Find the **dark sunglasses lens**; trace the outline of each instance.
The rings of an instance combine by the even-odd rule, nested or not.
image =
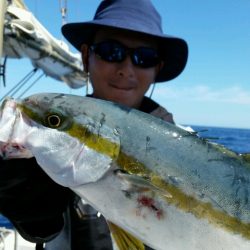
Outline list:
[[[142,48],[144,47],[136,49],[135,49],[132,57],[133,63],[137,66],[139,66],[143,68],[147,68],[156,66],[159,62],[160,60],[157,52],[155,49],[147,48]]]
[[[105,41],[107,42],[102,42],[94,45],[93,44],[91,48],[95,53],[97,55],[102,59],[108,62],[121,62],[126,58],[127,54],[130,54],[132,62],[136,66],[144,68],[154,67],[158,64],[160,60],[158,54],[156,50],[152,48],[141,47],[134,49],[127,49],[126,47],[119,43],[110,41]]]
[[[102,43],[96,44],[94,48],[94,52],[102,59],[109,62],[121,62],[126,56],[126,52],[124,48],[120,45],[116,43],[108,42],[104,42]]]

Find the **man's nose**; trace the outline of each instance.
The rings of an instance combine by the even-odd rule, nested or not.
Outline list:
[[[134,75],[135,71],[135,67],[132,62],[131,58],[129,54],[127,54],[125,58],[122,62],[117,63],[118,70],[118,74],[122,76],[130,77]]]

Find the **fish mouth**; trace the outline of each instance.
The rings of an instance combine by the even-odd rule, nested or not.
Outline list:
[[[15,152],[18,147],[16,143],[10,143],[11,140],[13,136],[15,124],[16,122],[16,107],[17,107],[16,103],[13,99],[7,98],[9,99],[5,99],[1,106],[0,115],[0,153],[1,157],[5,159],[10,158],[9,156],[11,155],[14,150]]]
[[[0,117],[2,117],[2,115],[5,109],[8,108],[16,109],[16,101],[12,98],[6,98],[1,105],[0,112]]]
[[[2,103],[0,113],[0,141],[4,142],[9,141],[10,138],[13,133],[13,130],[16,122],[17,114],[17,103],[12,99],[7,99]]]
[[[23,141],[22,136],[22,125],[26,120],[21,113],[18,107],[18,102],[13,99],[9,98],[4,101],[1,106],[0,113],[0,156],[5,159],[18,158],[29,158],[31,155],[30,150],[26,149],[22,142]]]

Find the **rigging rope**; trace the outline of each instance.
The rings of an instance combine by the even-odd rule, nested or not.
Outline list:
[[[35,85],[38,81],[39,80],[44,76],[46,75],[43,73],[34,81],[32,81],[34,82],[30,84],[18,97],[18,99],[22,97],[25,93]]]
[[[9,91],[0,99],[0,103],[1,102],[8,96],[12,97],[20,90],[37,71],[39,69],[35,68],[30,72],[22,79]]]
[[[60,10],[62,18],[62,25],[66,24],[67,22],[67,0],[64,0],[63,2],[65,3],[62,3],[62,1],[63,0],[59,0],[60,8]]]

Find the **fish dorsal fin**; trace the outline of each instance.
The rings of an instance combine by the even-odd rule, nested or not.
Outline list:
[[[115,241],[117,245],[119,250],[145,250],[144,244],[139,240],[126,231],[109,221],[107,221],[107,222],[113,238]]]
[[[243,153],[245,154],[241,154],[242,158],[248,163],[250,164],[250,153]]]

